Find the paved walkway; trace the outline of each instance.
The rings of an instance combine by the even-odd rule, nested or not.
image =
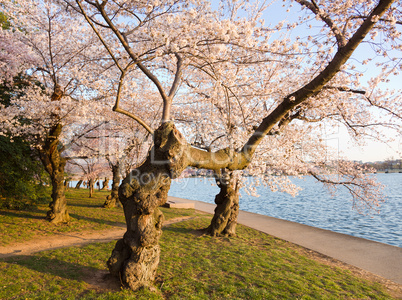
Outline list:
[[[399,284],[402,284],[402,248],[364,239],[313,227],[285,220],[243,211],[240,211],[238,218],[239,223],[279,238],[318,252],[325,255],[383,277]],[[215,205],[193,200],[182,199],[175,197],[169,197],[171,201],[189,203],[194,203],[194,209],[209,213],[214,213]]]

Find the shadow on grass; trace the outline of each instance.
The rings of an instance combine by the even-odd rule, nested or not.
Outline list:
[[[70,217],[71,217],[77,220],[82,220],[90,222],[95,223],[113,226],[125,227],[127,225],[123,222],[119,222],[106,220],[105,219],[93,218],[76,214],[74,213],[69,213]]]
[[[13,264],[38,272],[71,280],[82,281],[98,288],[104,288],[119,291],[120,289],[120,282],[118,278],[112,277],[108,271],[91,267],[81,265],[77,263],[73,263],[41,256],[27,256],[23,255],[0,260],[9,263],[11,268]]]
[[[178,233],[183,234],[191,234],[199,236],[203,229],[187,228],[178,227],[169,225],[163,227],[163,231],[166,232]]]
[[[73,207],[78,207],[95,208],[103,208],[103,204],[94,204],[82,203],[84,204],[78,203],[68,203],[68,206]]]
[[[2,210],[0,211],[0,215],[12,217],[21,218],[40,219],[45,219],[46,217],[46,212],[45,210],[41,210],[35,209],[36,210],[26,211],[14,211]],[[33,215],[32,213],[43,213],[43,216],[41,216]]]

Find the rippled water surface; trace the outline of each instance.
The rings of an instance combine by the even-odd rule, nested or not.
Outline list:
[[[251,212],[257,213],[334,231],[402,247],[402,173],[395,174],[377,174],[377,179],[386,186],[385,193],[388,199],[381,207],[380,214],[373,213],[369,215],[362,215],[352,209],[351,197],[346,190],[339,189],[334,197],[319,183],[312,178],[307,176],[303,179],[293,179],[292,181],[303,188],[295,198],[285,193],[273,192],[263,187],[257,187],[260,197],[252,197],[242,191],[240,201],[240,209]],[[219,191],[213,179],[203,178],[187,178],[173,182],[169,195],[184,198],[214,203],[214,197]]]

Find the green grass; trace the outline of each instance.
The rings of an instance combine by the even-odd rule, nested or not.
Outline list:
[[[200,230],[208,225],[210,217],[190,210],[163,209],[165,216],[171,218],[185,215],[193,217],[189,220],[172,224],[164,228],[160,243],[162,251],[155,291],[144,290],[137,292],[119,288],[117,281],[111,278],[103,279],[102,275],[107,274],[106,262],[114,246],[114,242],[93,244],[81,247],[72,247],[40,252],[30,256],[17,256],[0,260],[0,299],[392,299],[383,286],[354,276],[351,272],[340,268],[326,265],[307,257],[306,252],[301,248],[281,240],[243,226],[238,226],[238,238],[214,238],[200,234]],[[72,230],[83,230],[87,225],[93,230],[103,229],[122,223],[122,209],[109,210],[99,209],[101,197],[97,200],[85,198],[81,191],[71,191],[71,195],[77,195],[79,206],[70,206],[76,216],[71,224],[63,226]],[[9,215],[10,220],[17,223],[24,221],[24,216]],[[34,231],[38,230],[35,224],[42,221],[38,218],[31,218],[30,222]],[[105,290],[105,283],[111,284],[110,288]],[[2,234],[8,237],[8,232],[2,230]],[[31,227],[26,227],[24,231],[30,231]],[[3,211],[1,218],[8,213]],[[70,199],[71,204],[76,203]]]
[[[66,193],[68,208],[71,220],[70,224],[50,224],[45,218],[46,214],[49,209],[47,204],[39,205],[29,210],[21,211],[0,209],[0,231],[2,234],[0,241],[0,246],[6,246],[15,243],[28,241],[39,237],[52,235],[61,233],[104,230],[121,227],[125,227],[125,221],[122,208],[105,209],[102,206],[106,198],[110,193],[109,191],[95,191],[93,197],[89,199],[89,193],[87,189],[69,189]],[[166,220],[180,216],[186,215],[186,210],[171,210],[163,209]]]

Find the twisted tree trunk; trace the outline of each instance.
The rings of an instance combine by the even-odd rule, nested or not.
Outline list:
[[[163,213],[157,208],[166,202],[171,180],[179,175],[187,165],[184,153],[187,145],[184,139],[171,122],[166,122],[154,133],[154,146],[149,153],[145,162],[126,177],[119,189],[119,198],[123,205],[127,226],[127,230],[122,239],[118,241],[107,263],[109,269],[112,274],[121,278],[122,282],[133,290],[151,286],[154,281],[160,254],[159,239],[162,233]]]
[[[118,195],[118,191],[120,183],[120,165],[118,161],[115,165],[111,163],[110,164],[112,168],[113,179],[112,186],[111,195],[108,195],[104,204],[103,203],[103,207],[108,208],[119,207],[121,206]]]
[[[60,145],[59,138],[63,126],[60,124],[56,124],[51,129],[40,152],[39,150],[41,160],[50,177],[52,185],[52,201],[49,205],[50,209],[47,213],[47,219],[53,223],[64,223],[69,222],[70,218],[67,209],[67,201],[64,194],[65,190],[64,181],[64,170],[66,163],[66,159],[61,156],[59,149]]]
[[[216,182],[221,191],[216,195],[215,200],[217,207],[215,208],[214,215],[209,226],[206,230],[207,233],[213,236],[236,236],[236,231],[237,219],[239,211],[239,189],[240,185],[237,178],[233,177],[233,172],[226,170],[222,170],[221,173],[216,173]]]
[[[104,178],[106,179],[102,182],[102,186],[101,190],[106,190],[108,188],[109,178],[107,177]]]

